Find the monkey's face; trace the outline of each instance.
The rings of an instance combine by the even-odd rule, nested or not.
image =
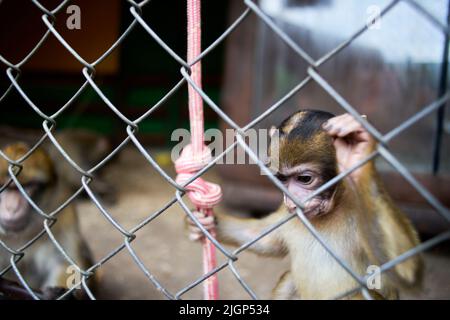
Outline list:
[[[305,205],[304,213],[309,219],[331,212],[334,205],[335,195],[340,185],[335,186],[317,195],[312,195],[319,187],[337,175],[337,167],[336,154],[332,139],[322,128],[322,124],[334,115],[321,111],[305,110],[296,113],[285,120],[278,129],[278,139],[276,145],[272,136],[270,155],[270,163],[278,163],[276,176],[296,199],[297,202]],[[284,195],[284,203],[290,213],[295,213],[297,206],[291,199]]]
[[[15,184],[12,181],[0,194],[0,234],[18,233],[34,226],[42,219],[34,210],[28,201],[23,195]],[[22,163],[23,167],[18,176],[18,179],[23,188],[33,201],[39,205],[40,201],[40,197],[51,179],[52,175],[52,169],[50,161],[44,152],[38,149],[28,158]],[[28,151],[28,147],[20,143],[16,143],[5,148],[3,151],[10,159],[17,160]],[[2,186],[6,184],[10,179],[8,171],[8,164],[3,158],[0,162],[0,181]]]
[[[3,191],[0,195],[0,231],[5,234],[8,233],[19,232],[25,229],[29,225],[32,215],[32,207],[19,190],[13,185]],[[39,187],[31,185],[25,185],[24,188],[28,195],[34,197],[35,190]]]
[[[333,200],[332,193],[326,192],[314,196],[313,194],[319,187],[325,183],[324,174],[321,170],[320,166],[316,163],[305,163],[292,167],[282,167],[276,176],[296,199],[300,203],[304,203],[304,213],[306,217],[311,218],[328,213],[333,206]],[[297,206],[287,195],[284,195],[284,204],[290,213],[295,213]]]

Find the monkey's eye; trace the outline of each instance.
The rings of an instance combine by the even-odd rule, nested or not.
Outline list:
[[[37,190],[43,188],[44,184],[40,182],[36,181],[30,181],[32,182],[23,183],[22,186],[28,193],[32,193]],[[14,185],[15,188],[18,189],[18,187]]]
[[[287,182],[288,178],[287,176],[281,174],[277,174],[276,177],[279,181],[280,179],[280,182],[284,183]]]
[[[297,181],[303,184],[309,184],[313,181],[313,177],[310,175],[298,175],[296,179],[297,179]]]

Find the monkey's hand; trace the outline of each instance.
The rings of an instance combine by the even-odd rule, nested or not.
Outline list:
[[[205,236],[201,230],[190,217],[186,217],[186,223],[189,234],[188,236],[191,241],[197,241],[202,240]],[[209,231],[215,227],[215,220],[213,216],[205,216],[205,214],[199,211],[193,211],[193,215],[195,216],[205,229]]]
[[[330,136],[334,138],[334,145],[336,149],[336,154],[340,172],[346,171],[354,166],[361,161],[367,158],[375,149],[376,141],[354,117],[347,113],[336,117],[332,118],[323,124],[323,127]],[[354,180],[358,181],[363,171],[361,168],[352,172],[350,175]]]

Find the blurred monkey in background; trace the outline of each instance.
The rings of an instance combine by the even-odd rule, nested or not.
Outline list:
[[[18,249],[36,236],[43,228],[44,218],[35,211],[13,182],[9,183],[8,164],[5,160],[0,159],[0,177],[2,186],[7,186],[0,194],[0,239],[11,248]],[[74,284],[69,279],[76,271],[58,250],[45,234],[27,249],[24,256],[17,264],[21,273],[31,288],[40,289],[45,292],[60,288],[67,288]],[[23,167],[18,176],[18,180],[28,195],[44,213],[50,213],[66,201],[73,193],[65,180],[57,176],[54,165],[46,152],[39,148],[22,163]],[[50,228],[57,240],[72,259],[84,270],[92,265],[91,254],[80,232],[75,206],[70,204],[55,216],[59,220]],[[30,148],[24,143],[13,143],[2,150],[6,156],[13,160],[17,160],[25,154]],[[4,248],[0,253],[0,266],[2,270],[10,264],[10,255]]]
[[[47,214],[56,209],[72,196],[81,185],[81,175],[73,169],[61,155],[56,155],[57,151],[54,147],[52,152],[47,144],[47,148],[39,147],[22,163],[23,167],[17,177],[26,192],[41,210]],[[17,264],[20,271],[26,281],[31,288],[41,290],[45,297],[53,298],[59,296],[60,288],[68,288],[76,284],[81,278],[77,271],[63,256],[45,234],[27,249],[24,256]],[[0,194],[0,240],[13,249],[18,249],[32,239],[44,228],[43,224],[44,218],[33,208],[10,178],[8,171],[8,162],[1,157],[0,162],[0,185],[5,187]],[[90,251],[80,232],[75,204],[72,202],[56,215],[57,221],[51,228],[52,233],[67,253],[77,264],[81,269],[85,270],[93,265]],[[68,131],[58,134],[56,138],[74,161],[84,168],[89,168],[102,159],[109,149],[105,141],[89,133]],[[17,142],[8,145],[2,149],[5,155],[14,161],[20,158],[29,150],[28,144]],[[10,264],[10,253],[0,247],[0,271]],[[100,182],[95,185],[94,192],[104,195],[106,184]],[[90,289],[95,289],[96,282],[94,274],[88,282]],[[84,297],[80,290],[75,290],[75,297]],[[11,279],[12,270],[5,275]],[[54,157],[60,161],[53,161]]]
[[[83,169],[87,170],[95,166],[109,154],[112,150],[112,145],[108,138],[94,132],[84,129],[72,128],[54,132],[54,137],[74,162],[78,164]],[[80,188],[81,184],[81,176],[61,154],[48,138],[42,145],[42,149],[46,152],[51,159],[56,172],[60,178],[65,181],[67,186],[74,192]],[[34,145],[43,133],[32,130],[20,129],[20,130],[10,127],[0,127],[0,148],[17,141],[26,143],[30,146]],[[104,171],[102,166],[96,173],[96,177],[89,185],[93,192],[108,204],[113,204],[116,200],[116,192],[113,185],[106,182],[102,175]],[[81,197],[86,196],[82,192]],[[112,162],[109,160],[107,166]]]
[[[112,146],[107,138],[92,132],[80,129],[65,129],[55,134],[56,139],[72,159],[82,168],[87,170],[98,164],[102,160],[112,151]],[[63,179],[73,192],[79,189],[81,185],[81,177],[79,172],[74,169],[71,165],[49,141],[43,146],[52,160],[60,178]],[[101,198],[103,202],[110,204],[116,203],[116,193],[114,186],[104,181],[100,175],[96,171],[96,177],[89,185],[93,192]],[[112,163],[109,160],[108,164]]]

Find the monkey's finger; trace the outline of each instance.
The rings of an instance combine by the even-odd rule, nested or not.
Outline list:
[[[348,114],[343,115],[332,118],[325,122],[322,126],[325,131],[330,135],[333,136],[337,135],[341,129],[344,123],[350,121],[350,118]]]
[[[205,234],[198,229],[197,231],[192,231],[188,234],[188,238],[195,241],[196,240],[203,239],[201,238],[205,237]]]
[[[346,122],[353,121],[351,120],[357,121],[351,114],[347,113],[340,115],[332,118],[326,121],[323,125],[324,126],[333,126],[337,124]],[[365,117],[367,116],[362,116]]]
[[[336,119],[338,125],[340,124],[343,126],[349,126],[354,124],[358,124],[363,130],[364,128],[364,127],[361,122],[352,115],[348,113],[344,115],[340,119]],[[361,115],[362,118],[367,119],[367,116],[365,115]]]
[[[209,216],[205,217],[197,218],[198,222],[202,225],[205,226],[214,225],[214,217],[212,216]],[[189,219],[189,225],[192,225],[196,226],[196,224],[193,220]]]
[[[340,128],[336,135],[339,137],[345,137],[352,133],[365,131],[361,124],[356,121],[350,121],[350,122],[340,127]]]
[[[350,134],[354,134],[352,138],[353,138],[354,141],[359,142],[373,142],[374,140],[373,136],[372,136],[360,122],[353,117],[351,117],[350,120],[346,121],[345,126],[344,124],[337,136],[341,138],[349,136]]]
[[[345,126],[342,122],[344,120],[338,120],[340,121],[335,121],[327,123],[323,128],[325,129],[330,136],[339,136],[340,133]]]
[[[192,214],[197,220],[202,219],[206,217],[205,214],[199,211],[192,211]],[[194,224],[195,226],[195,223],[191,217],[190,216],[186,216],[185,218],[187,223],[190,225]]]
[[[196,226],[191,226],[190,228],[189,226],[189,231],[188,238],[193,241],[196,241],[201,239],[205,237],[205,235],[202,231],[201,229]],[[209,231],[214,227],[214,226],[215,225],[212,225],[204,228]]]
[[[194,225],[190,225],[188,228],[189,232],[194,233],[203,233],[201,229],[198,226]],[[205,229],[209,232],[213,229],[215,228],[215,224],[210,224],[206,225],[202,225],[204,229]]]
[[[198,241],[202,239],[203,235],[204,234],[196,233],[190,233],[188,236],[189,240],[192,241]]]
[[[328,123],[332,124],[337,123],[350,118],[352,116],[348,113],[347,113],[340,115],[332,118],[325,122]]]
[[[188,231],[194,233],[202,233],[202,231],[199,226],[194,225],[190,225],[188,228]],[[203,226],[203,228],[207,230],[208,231],[209,231],[215,227],[214,225],[206,225],[208,226]]]
[[[203,234],[199,227],[197,226],[192,225],[188,223],[189,217],[185,217],[187,218],[185,226],[186,235],[190,241],[196,241],[200,240],[203,236]]]
[[[365,131],[365,129],[360,122],[355,119],[354,117],[349,114],[347,114],[331,119],[325,125],[324,123],[324,128],[331,136],[344,137],[354,132],[361,132]]]
[[[192,214],[197,218],[202,218],[206,216],[203,212],[199,211],[192,211]]]

